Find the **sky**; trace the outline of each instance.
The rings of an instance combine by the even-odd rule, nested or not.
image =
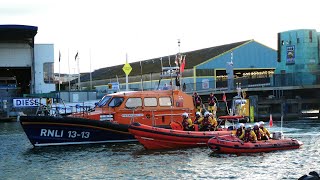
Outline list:
[[[277,49],[277,33],[297,29],[315,29],[320,32],[320,10],[318,0],[308,0],[304,1],[294,0],[266,0],[262,1],[254,0],[143,0],[1,0],[0,5],[0,24],[15,24],[37,26],[39,31],[35,37],[35,44],[54,44],[55,73],[59,73],[59,50],[61,54],[60,73],[79,73],[75,59],[75,54],[79,51],[79,66],[80,72],[89,72],[100,68],[123,64],[126,62],[126,53],[129,63],[154,58],[158,58],[175,54],[179,51],[185,52],[253,39],[273,49]],[[178,48],[178,39],[180,39],[180,48]]]

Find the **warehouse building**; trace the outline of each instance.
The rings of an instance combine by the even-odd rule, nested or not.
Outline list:
[[[142,89],[147,90],[160,89],[167,85],[176,85],[176,76],[171,72],[172,76],[161,77],[164,73],[162,67],[176,67],[176,57],[180,57],[185,58],[185,66],[184,71],[179,78],[180,82],[180,87],[185,86],[185,90],[189,92],[196,91],[206,91],[212,89],[229,89],[234,87],[228,87],[228,81],[233,80],[231,84],[242,83],[242,86],[263,85],[270,85],[271,81],[270,78],[273,74],[277,66],[277,51],[260,43],[253,40],[245,41],[222,45],[173,55],[146,60],[139,62],[130,63],[132,70],[129,76],[129,90],[138,90]],[[103,94],[114,90],[111,85],[119,83],[118,89],[125,90],[125,74],[122,69],[124,65],[119,65],[96,70],[92,74],[93,81],[90,83],[89,74],[81,76],[81,87],[90,87],[91,83],[95,87],[98,93]]]
[[[35,26],[17,25],[0,25],[0,91],[1,97],[19,97],[24,94],[43,93],[49,92],[55,90],[53,65],[54,61],[54,51],[53,44],[34,44],[34,39],[39,28]]]

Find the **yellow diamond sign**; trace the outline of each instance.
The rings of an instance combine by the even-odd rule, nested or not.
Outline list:
[[[124,68],[122,68],[126,75],[129,75],[132,69],[132,68],[129,63],[127,63],[122,67]]]

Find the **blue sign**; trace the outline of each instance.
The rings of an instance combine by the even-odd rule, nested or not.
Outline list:
[[[286,64],[295,64],[295,46],[293,45],[289,46],[287,46],[286,49]]]

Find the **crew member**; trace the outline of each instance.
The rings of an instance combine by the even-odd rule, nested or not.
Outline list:
[[[209,115],[211,118],[211,123],[210,121],[211,126],[211,130],[215,131],[217,129],[218,123],[216,118],[213,113],[209,113]]]
[[[201,98],[197,93],[198,92],[194,92],[193,100],[194,106],[195,106],[197,111],[201,112],[202,99]]]
[[[244,124],[243,123],[239,123],[237,126],[236,134],[235,134],[239,139],[240,136],[244,136],[245,129],[244,128]]]
[[[263,134],[261,138],[262,140],[266,140],[271,139],[271,137],[270,133],[267,128],[264,127],[264,122],[262,121],[259,122],[259,127],[263,132]]]
[[[198,121],[200,124],[200,131],[208,131],[210,130],[212,126],[211,121],[212,123],[212,120],[210,116],[208,111],[207,110],[204,114],[204,116],[201,120],[200,118],[201,121],[200,122]]]
[[[198,131],[199,129],[200,122],[202,121],[203,117],[201,117],[201,113],[200,112],[196,112],[195,114],[195,118],[194,123],[195,131]]]
[[[216,109],[216,98],[213,93],[210,93],[210,95],[208,99],[208,108],[209,112],[214,113],[215,115]]]
[[[254,132],[251,128],[251,125],[247,124],[246,127],[245,132],[242,136],[238,137],[243,140],[245,142],[256,142],[257,140],[256,134]]]
[[[183,129],[186,131],[194,131],[194,126],[191,119],[189,117],[188,112],[187,114],[186,112],[182,114],[183,119],[182,122]]]
[[[200,112],[196,112],[195,117],[194,124],[200,124],[200,122],[201,122],[203,117],[201,117],[201,113]]]
[[[257,137],[257,140],[260,141],[262,136],[263,136],[264,132],[259,128],[259,123],[255,123],[254,126],[253,130]]]

